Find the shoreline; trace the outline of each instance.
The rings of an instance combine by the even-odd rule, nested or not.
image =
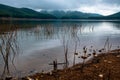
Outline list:
[[[35,18],[13,18],[9,17],[9,18],[4,17],[0,17],[0,21],[1,20],[5,21],[3,20],[8,21],[12,20],[15,21],[120,21],[120,19],[86,19],[88,18],[84,19],[85,18],[81,19],[83,18],[79,19],[41,19],[37,18],[39,19]]]
[[[13,77],[9,76],[5,78],[8,78],[4,80],[17,80],[21,79],[19,80],[119,80],[120,78],[119,73],[120,75],[120,49],[115,49],[113,50],[112,50],[108,52],[101,52],[101,54],[97,54],[97,56],[92,58],[85,62],[84,67],[82,67],[83,64],[82,63],[78,63],[73,66],[66,68],[62,69],[52,70],[49,72],[43,72],[45,71],[40,72],[36,72],[28,75],[24,77],[21,77],[17,76]],[[4,79],[0,79],[1,80],[2,80]]]
[[[99,54],[98,55],[96,58],[96,59],[100,61],[96,62],[92,62],[95,58],[93,58],[87,61],[84,66],[83,71],[82,73],[81,70],[81,65],[82,65],[81,63],[77,64],[74,66],[64,69],[54,71],[54,70],[50,72],[46,73],[43,72],[34,74],[29,76],[27,76],[21,79],[24,80],[28,80],[30,79],[37,80],[35,79],[40,80],[57,80],[55,79],[60,80],[93,80],[93,79],[97,80],[101,80],[104,79],[102,80],[106,79],[105,80],[110,78],[112,80],[119,80],[120,78],[119,74],[120,72],[119,67],[120,69],[120,49],[115,49],[117,50],[113,50],[107,53],[103,53]],[[102,78],[101,76],[102,74]]]

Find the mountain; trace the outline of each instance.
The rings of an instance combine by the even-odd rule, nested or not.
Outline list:
[[[120,12],[107,16],[109,18],[116,19],[120,19]]]
[[[11,7],[6,5],[0,4],[0,17],[8,17],[21,18],[32,18],[45,19],[56,19],[56,17],[52,15],[48,14],[44,14],[33,10],[32,9],[24,8],[19,8]]]
[[[66,14],[66,12],[61,10],[57,10],[49,11],[43,10],[40,12],[45,14],[46,13],[53,15],[58,18],[60,19],[61,18]]]
[[[28,8],[17,8],[1,4],[0,5],[0,17],[6,17],[21,18],[28,18],[43,19],[120,19],[120,12],[107,16],[103,16],[99,14],[91,13],[85,13],[78,11],[67,11],[57,10],[49,11],[43,10],[39,12],[36,11]]]
[[[102,17],[102,15],[90,13],[85,13],[77,11],[70,11],[66,12],[66,14],[61,18],[64,19],[87,19],[91,17]]]
[[[92,17],[102,17],[102,15],[91,13],[84,13],[77,11],[61,11],[57,10],[51,11],[47,11],[44,10],[40,12],[42,13],[46,14],[45,13],[53,15],[60,19],[82,19],[83,18],[84,19]]]

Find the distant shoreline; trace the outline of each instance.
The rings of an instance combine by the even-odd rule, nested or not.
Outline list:
[[[0,17],[0,20],[4,20],[9,21],[9,20],[13,20],[17,21],[15,20],[20,21],[25,21],[23,20],[32,21],[120,21],[120,19],[91,19],[93,18],[89,19],[84,18],[86,19],[82,18],[84,19],[80,18],[82,19],[44,19],[30,18],[12,18]]]

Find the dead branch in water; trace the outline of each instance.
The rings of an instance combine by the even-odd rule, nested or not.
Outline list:
[[[17,30],[14,31],[10,31],[5,34],[1,34],[0,37],[0,55],[3,59],[4,66],[2,67],[4,67],[3,72],[1,77],[7,77],[5,76],[10,75],[10,71],[9,67],[10,65],[10,61],[13,65],[15,69],[14,61],[15,57],[18,53],[17,37]]]

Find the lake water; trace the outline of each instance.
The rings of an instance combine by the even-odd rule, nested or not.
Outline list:
[[[68,41],[68,53],[69,65],[72,65],[73,60],[73,56],[75,44],[77,41],[77,52],[81,53],[83,52],[82,50],[85,45],[89,49],[92,45],[94,49],[100,49],[104,47],[105,43],[106,40],[109,39],[109,45],[111,45],[111,49],[115,49],[119,48],[120,44],[120,21],[117,20],[113,21],[107,21],[103,20],[99,21],[95,20],[63,20],[65,21],[59,20],[49,20],[45,21],[40,20],[42,21],[1,21],[0,24],[0,35],[7,34],[8,32],[10,33],[14,31],[16,31],[16,38],[17,45],[19,48],[18,53],[20,54],[15,57],[14,65],[15,63],[16,68],[15,72],[12,73],[14,74],[18,73],[20,77],[21,74],[28,74],[38,72],[36,71],[41,72],[42,70],[46,71],[50,71],[52,68],[52,66],[48,64],[51,63],[52,63],[53,60],[57,59],[58,62],[64,62],[64,46],[63,48],[64,43],[62,42],[65,42],[65,45]],[[0,65],[1,67],[0,72],[2,72],[3,68],[2,56],[1,58],[0,56]],[[76,63],[81,62],[81,59],[76,58]],[[14,67],[10,67],[12,71],[14,71]],[[59,68],[62,68],[63,66],[64,65],[59,65]],[[10,29],[9,27],[11,26],[12,28]],[[14,28],[15,26],[15,30]],[[1,40],[1,36],[0,38]]]

